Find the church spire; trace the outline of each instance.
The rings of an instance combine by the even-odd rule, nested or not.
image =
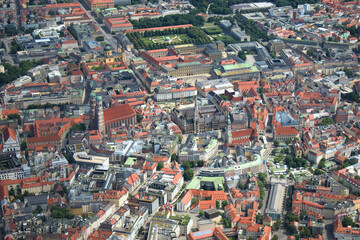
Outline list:
[[[200,133],[199,120],[200,116],[199,115],[199,108],[197,98],[195,98],[195,106],[194,121],[194,133]]]
[[[231,120],[229,112],[228,112],[227,116],[227,120],[226,135],[226,140],[225,138],[226,144],[231,144],[232,142],[232,133],[231,124]]]

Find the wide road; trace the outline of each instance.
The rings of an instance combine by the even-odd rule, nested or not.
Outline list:
[[[100,30],[106,40],[106,42],[110,44],[112,48],[116,50],[117,48],[117,42],[112,36],[112,35],[104,31],[104,30],[100,25],[100,24],[93,13],[92,12],[88,7],[83,0],[79,0],[79,2],[82,6],[83,8],[86,12],[89,17],[92,21]]]
[[[111,46],[113,50],[117,50],[117,44],[118,42],[110,32],[109,33],[107,29],[105,29],[105,24],[101,24],[99,20],[96,16],[88,7],[85,3],[84,0],[79,0],[79,2],[84,9],[91,20],[100,30],[104,37],[107,43]],[[125,62],[129,67],[131,59],[135,58],[136,56],[130,51],[126,51],[126,58]]]
[[[9,37],[1,39],[2,42],[4,42],[5,46],[6,53],[5,54],[3,57],[9,64],[14,65],[16,64],[16,62],[14,58],[16,58],[16,55],[10,54],[11,46],[11,42],[12,42],[14,38],[12,37]]]

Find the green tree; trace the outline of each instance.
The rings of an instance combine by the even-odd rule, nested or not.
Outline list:
[[[171,156],[171,161],[173,162],[177,162],[178,161],[178,157],[176,153],[173,153]]]
[[[222,208],[224,208],[229,204],[228,201],[225,200],[221,202]]]
[[[325,168],[326,159],[324,158],[322,158],[319,163],[318,166],[319,169],[321,169]]]
[[[53,206],[51,209],[51,217],[54,218],[62,218],[73,219],[74,217],[74,215],[70,212],[70,208],[65,208],[57,206]]]
[[[82,123],[78,124],[70,128],[70,131],[84,131],[86,130],[86,126],[85,123]]]
[[[7,119],[12,120],[13,119],[17,119],[17,120],[18,125],[21,125],[21,116],[18,114],[9,114],[7,117]]]
[[[348,216],[346,216],[342,221],[342,223],[343,227],[347,227],[350,226],[354,227],[355,225],[355,224],[352,218]]]
[[[216,201],[216,208],[219,209],[220,209],[220,203],[217,199]]]
[[[142,225],[139,229],[138,236],[139,236],[144,232],[144,228]]]
[[[193,178],[194,174],[194,172],[190,169],[188,169],[184,171],[184,175],[182,176],[184,176],[184,180],[187,181],[191,180]]]
[[[343,168],[346,168],[347,167],[355,164],[358,163],[357,159],[353,158],[352,158],[345,160],[343,164]]]
[[[306,53],[307,55],[314,58],[315,57],[315,53],[313,48],[309,48]]]
[[[229,101],[230,99],[230,97],[226,95],[221,95],[222,99],[226,100],[224,101]]]
[[[190,162],[188,161],[184,161],[182,164],[182,167],[185,169],[183,170],[187,170],[191,168]]]
[[[348,78],[350,78],[354,77],[354,73],[348,68],[346,68],[348,67],[344,68],[344,71]]]
[[[99,42],[105,41],[104,40],[104,36],[98,36],[94,39]]]
[[[281,225],[281,219],[279,219],[281,218],[277,219],[274,225],[274,228],[276,231],[280,229]]]
[[[143,118],[143,115],[142,115],[138,113],[137,113],[136,117],[137,121],[137,123],[140,123]]]
[[[274,146],[277,147],[280,145],[279,141],[277,140],[274,141]]]
[[[11,187],[9,191],[9,195],[11,196],[15,196],[15,190]]]
[[[311,232],[309,228],[308,227],[304,227],[302,231],[300,233],[300,237],[303,238],[307,238],[311,237]]]
[[[10,36],[14,36],[18,34],[18,32],[16,26],[12,24],[10,25],[10,19],[8,19],[8,23],[9,25],[5,26],[5,31],[6,35]]]
[[[287,145],[291,144],[291,139],[286,139],[285,142]]]
[[[266,183],[267,175],[266,173],[259,172],[261,173],[258,173],[258,179],[262,182],[264,183],[265,181]]]
[[[223,217],[222,221],[226,228],[229,228],[230,226],[230,221],[228,219],[224,218]]]
[[[293,235],[297,233],[297,230],[295,226],[294,225],[290,225],[288,228],[288,233],[291,235]]]
[[[294,221],[298,222],[299,220],[299,216],[295,215],[297,214],[291,213],[289,215],[288,213],[286,220],[288,220],[289,223]]]
[[[262,224],[262,220],[263,218],[261,214],[262,213],[258,213],[256,216],[256,223],[258,224]]]
[[[244,61],[246,61],[247,57],[245,52],[243,51],[239,51],[238,53],[238,57]]]
[[[300,213],[300,220],[303,220],[306,215],[306,212],[302,211]]]
[[[323,171],[319,169],[315,169],[314,174],[315,175],[321,175],[325,173]]]
[[[165,165],[161,162],[159,162],[157,166],[157,171],[161,171],[161,170],[164,166]]]
[[[331,125],[335,124],[334,120],[330,117],[327,117],[323,119],[322,120],[320,124],[322,126]]]
[[[200,211],[199,214],[200,217],[204,217],[205,214],[204,211]]]
[[[277,234],[275,234],[272,238],[272,240],[278,240],[279,239]]]
[[[289,148],[286,148],[284,152],[286,154],[290,155],[291,153]]]
[[[35,210],[33,210],[33,214],[38,214],[42,212],[43,210],[43,208],[39,205],[38,204]]]
[[[20,43],[19,45],[16,41],[13,40],[11,43],[10,53],[12,54],[16,54],[18,50],[19,52],[21,49]]]
[[[198,168],[199,167],[203,167],[205,163],[203,160],[199,160],[197,163]]]

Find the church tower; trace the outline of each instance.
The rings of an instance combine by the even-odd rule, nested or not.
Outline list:
[[[194,133],[200,133],[199,118],[200,118],[199,113],[199,108],[197,99],[195,99],[194,120]]]
[[[108,44],[106,47],[105,45],[104,51],[104,55],[107,56],[112,56],[112,51],[110,46]]]
[[[227,122],[225,141],[226,144],[231,144],[232,142],[232,135],[231,122],[230,115],[228,112],[227,118]]]
[[[121,60],[125,62],[126,60],[126,54],[124,46],[121,50]]]
[[[96,123],[97,123],[96,118],[96,97],[95,93],[91,93],[90,96],[90,129],[95,129],[97,128]]]
[[[101,136],[104,137],[105,135],[105,128],[104,121],[103,106],[102,98],[101,96],[97,96],[96,99],[97,117],[98,129]]]

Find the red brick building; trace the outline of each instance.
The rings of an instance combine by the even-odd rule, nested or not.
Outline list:
[[[134,125],[136,122],[136,113],[131,107],[129,104],[123,104],[111,108],[105,109],[103,110],[104,118],[105,131],[108,132],[112,129],[117,127],[124,126]]]

